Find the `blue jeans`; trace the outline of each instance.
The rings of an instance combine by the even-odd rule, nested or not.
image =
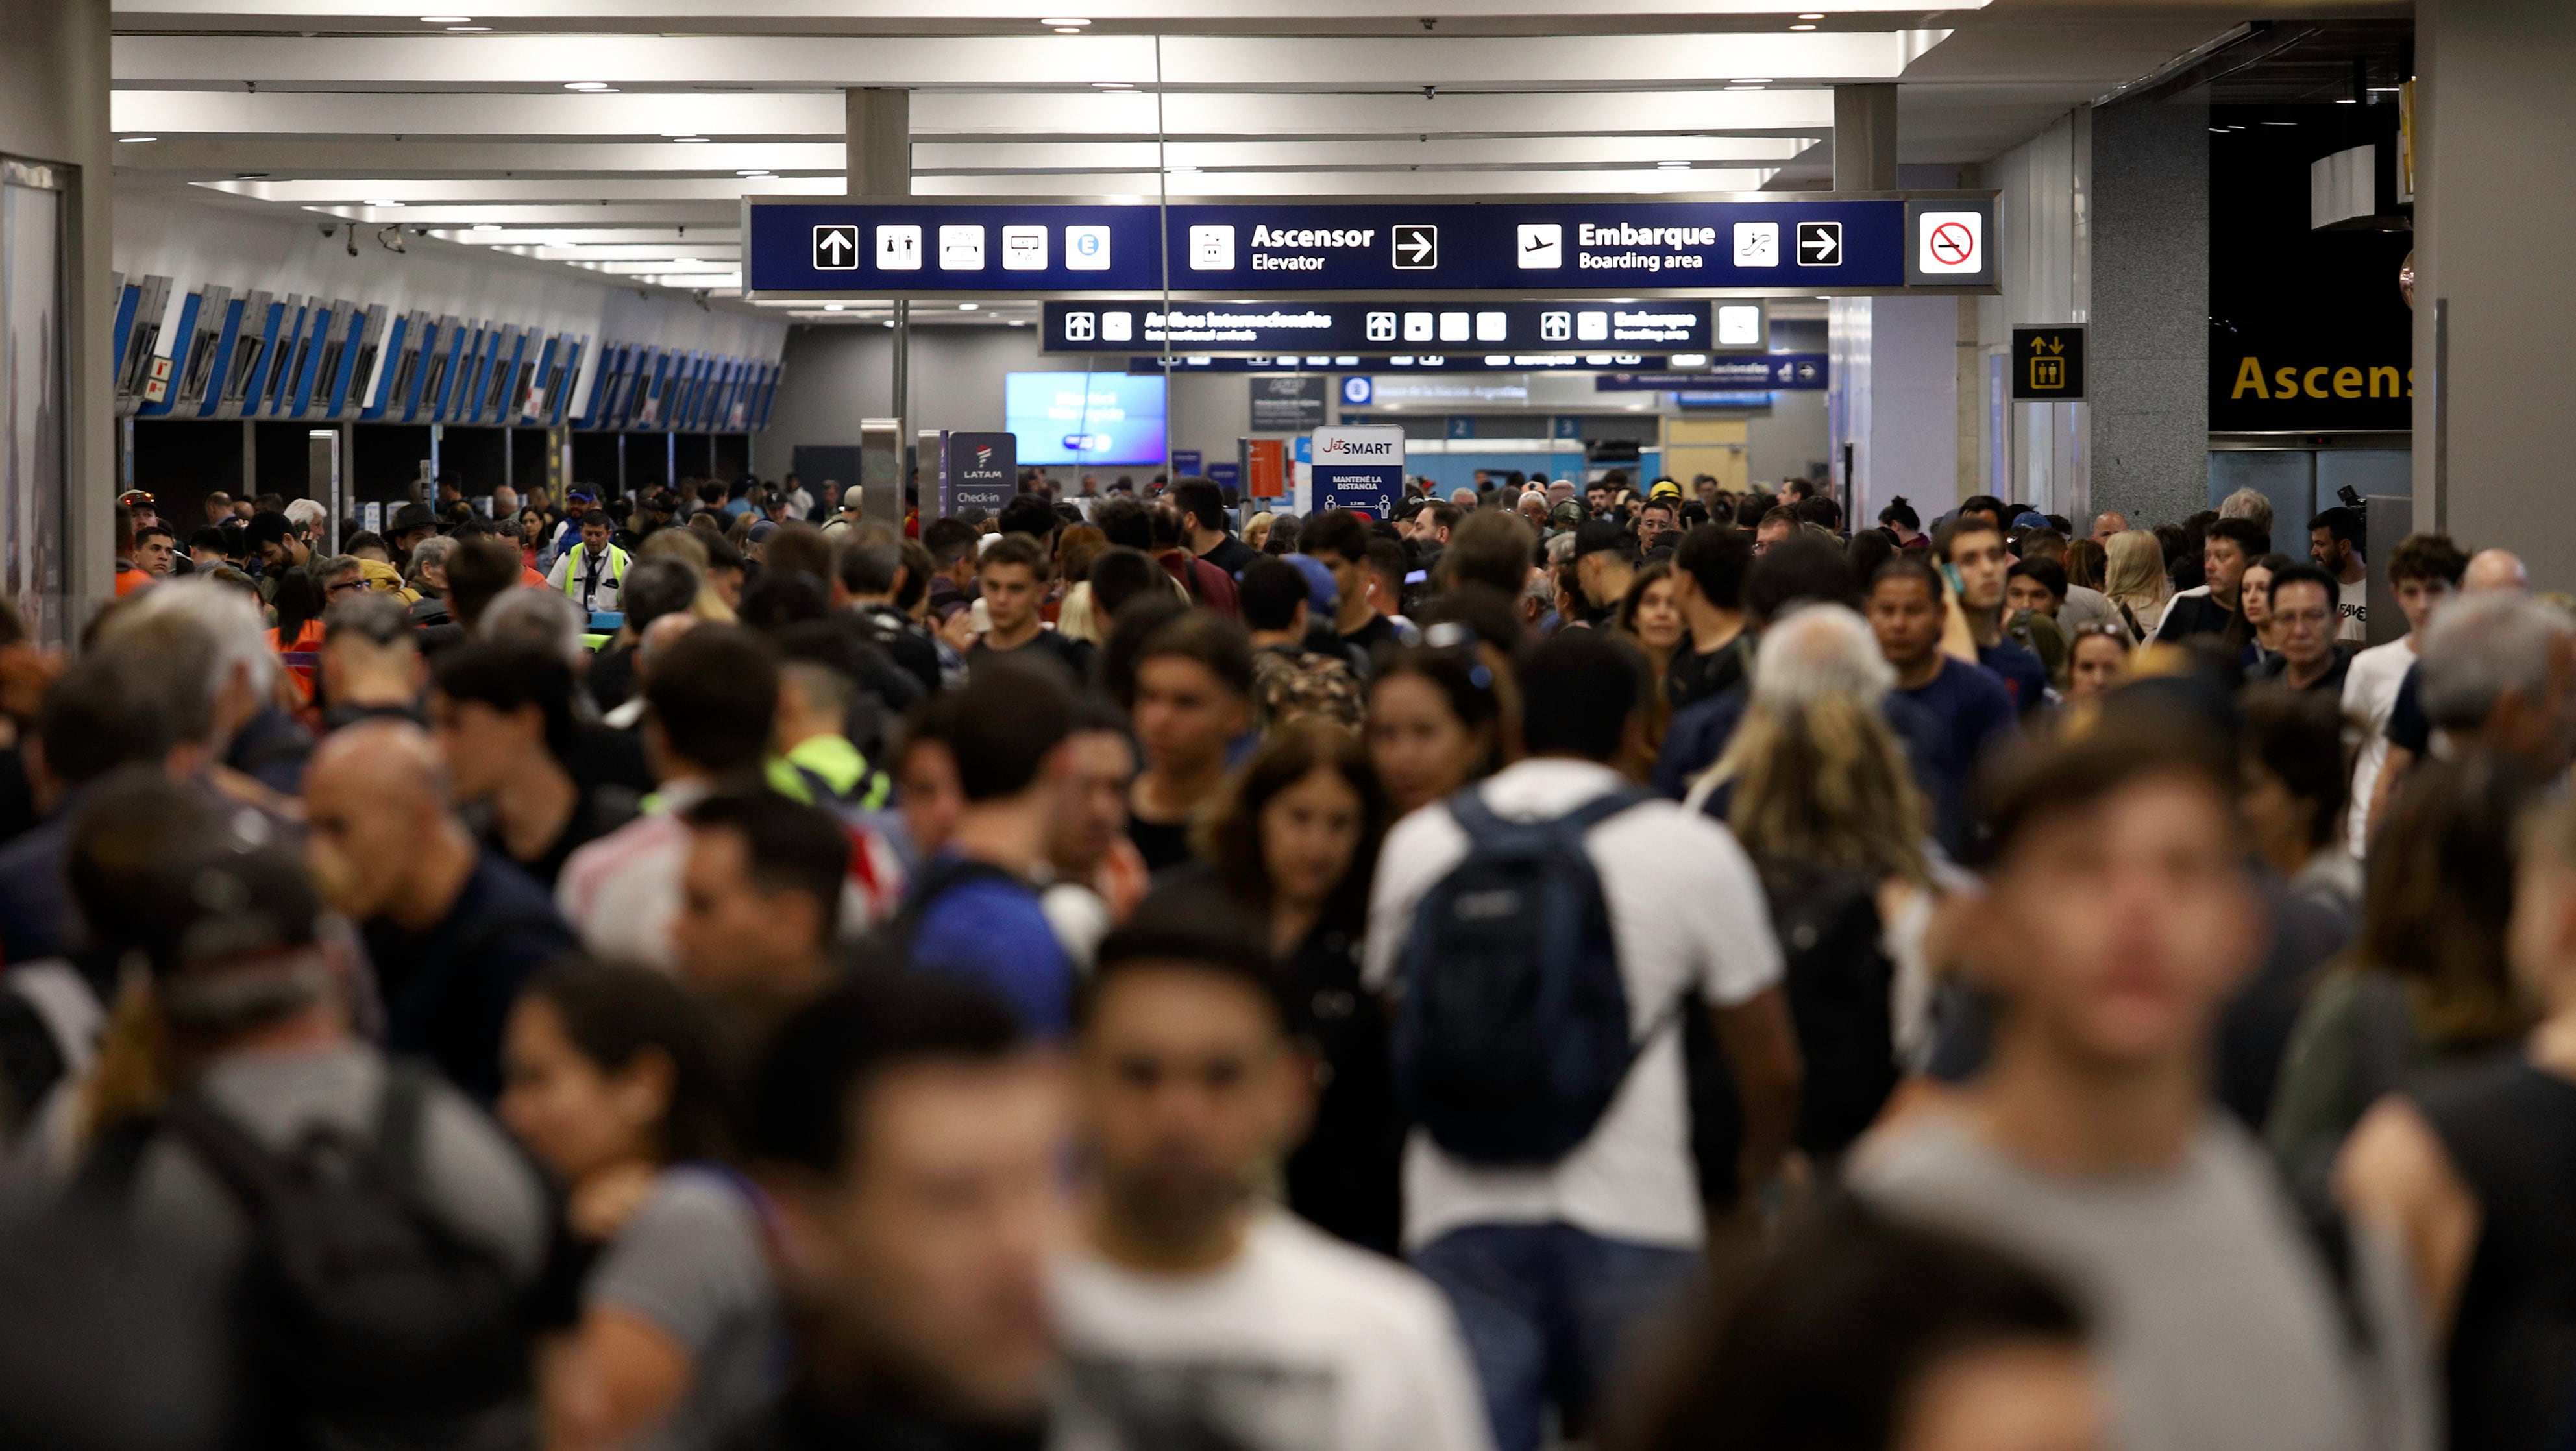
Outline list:
[[[1698,1281],[1703,1261],[1696,1252],[1611,1241],[1559,1222],[1473,1226],[1451,1231],[1415,1252],[1412,1262],[1449,1297],[1481,1381],[1498,1451],[1538,1451],[1546,1408],[1550,1401],[1580,1414],[1623,1363],[1636,1335]]]

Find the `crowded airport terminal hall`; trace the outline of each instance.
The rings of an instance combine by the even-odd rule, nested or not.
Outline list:
[[[2576,0],[775,0],[172,0],[0,0],[0,1451],[2576,1451],[2576,399],[2576,113]]]

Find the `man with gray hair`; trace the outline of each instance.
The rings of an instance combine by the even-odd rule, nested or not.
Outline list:
[[[252,596],[211,579],[193,578],[169,580],[122,610],[100,637],[101,648],[148,653],[156,663],[155,677],[167,683],[179,746],[176,768],[183,774],[220,765],[249,778],[272,791],[291,796],[299,790],[304,761],[312,746],[310,734],[273,702],[279,664]]]
[[[2248,486],[2235,491],[2218,505],[2218,514],[2223,519],[2243,519],[2254,525],[2268,535],[2272,532],[2273,506],[2266,496]]]
[[[2491,591],[2466,597],[2437,616],[2429,626],[2420,675],[2420,700],[2426,720],[2442,734],[2449,755],[2492,753],[2512,760],[2542,779],[2555,778],[2576,761],[2576,624],[2561,607],[2512,592]]]
[[[2430,717],[2422,696],[2425,660],[2420,658],[2410,667],[2401,683],[2381,731],[2388,746],[2368,802],[2365,832],[2365,847],[2412,765],[2429,754],[2436,723]],[[2528,575],[2522,561],[2510,551],[2493,547],[2472,555],[2458,585],[2462,598],[2490,595],[2519,599],[2528,593]],[[2428,654],[2433,648],[2433,631],[2426,629],[2420,651]]]
[[[578,674],[586,668],[591,658],[582,641],[587,621],[571,601],[548,590],[514,589],[503,594],[484,610],[475,632],[478,638],[494,641],[509,641],[534,645],[561,659]]]

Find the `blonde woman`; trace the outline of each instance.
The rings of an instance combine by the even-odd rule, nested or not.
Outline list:
[[[1257,552],[1264,550],[1275,522],[1275,515],[1267,510],[1253,514],[1245,525],[1241,536],[1245,545]]]
[[[1797,611],[1765,633],[1757,654],[1748,708],[1724,755],[1693,784],[1689,805],[1723,815],[1764,879],[1775,929],[1790,960],[1792,1000],[1812,992],[1819,1011],[1798,1013],[1802,1048],[1811,1062],[1848,1065],[1810,1081],[1811,1100],[1802,1116],[1799,1148],[1827,1166],[1875,1119],[1896,1084],[1899,1064],[1917,1061],[1929,1044],[1932,979],[1924,942],[1939,897],[1927,841],[1932,815],[1899,740],[1879,711],[1896,678],[1862,617],[1841,605],[1814,605]]]
[[[2108,563],[2103,592],[2118,610],[2134,641],[2143,641],[2156,626],[2173,594],[2166,574],[2162,547],[2153,532],[2129,529],[2113,536],[2107,545]]]

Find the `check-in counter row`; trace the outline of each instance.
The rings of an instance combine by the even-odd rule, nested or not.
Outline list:
[[[162,328],[171,308],[170,278],[118,276],[114,340],[118,415],[142,418],[295,420],[466,424],[669,431],[746,431],[764,426],[776,393],[779,363],[643,344],[610,344],[590,376],[586,397],[577,400],[588,337],[413,311],[390,319],[387,306],[233,290],[212,283],[180,299],[169,349],[161,350]]]

